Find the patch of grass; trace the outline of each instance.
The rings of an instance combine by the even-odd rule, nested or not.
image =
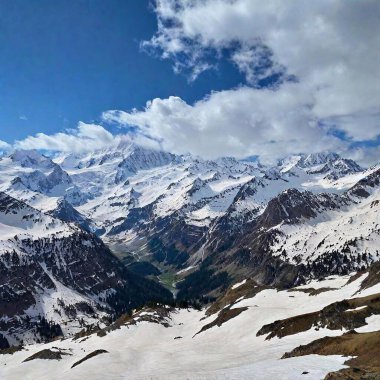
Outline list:
[[[175,273],[173,272],[165,272],[167,273],[162,273],[162,274],[158,276],[160,283],[172,292],[174,292],[176,291],[176,287],[172,285],[175,283],[175,282],[177,278]]]

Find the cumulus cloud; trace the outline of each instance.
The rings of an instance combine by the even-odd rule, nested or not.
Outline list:
[[[90,124],[79,122],[77,129],[69,130],[49,135],[42,133],[38,133],[34,136],[29,136],[23,140],[16,141],[14,147],[18,149],[36,149],[56,151],[67,152],[81,152],[90,151],[115,144],[116,144],[118,140],[115,136],[100,125]]]
[[[73,129],[68,129],[64,132],[61,132],[50,135],[43,133],[38,133],[34,136],[29,136],[22,140],[18,140],[12,146],[0,140],[0,149],[4,148],[11,149],[30,149],[45,150],[55,152],[78,153],[91,152],[100,149],[116,146],[120,144],[134,144],[148,148],[157,150],[161,149],[159,142],[141,133],[137,133],[130,131],[127,133],[114,135],[101,125],[79,122],[77,128]]]
[[[216,60],[226,56],[245,75],[246,83],[238,88],[212,93],[192,105],[175,96],[164,99],[157,98],[147,102],[145,109],[128,111],[106,111],[102,118],[107,122],[116,122],[126,126],[136,126],[133,136],[114,136],[102,126],[80,123],[77,129],[49,136],[41,133],[17,142],[18,147],[68,151],[91,150],[117,143],[121,139],[129,139],[144,145],[161,148],[176,153],[190,153],[209,158],[224,156],[244,157],[257,154],[264,161],[271,161],[289,154],[304,152],[335,151],[349,155],[365,164],[379,160],[379,149],[373,143],[366,147],[366,141],[377,141],[380,134],[380,93],[377,88],[380,81],[380,2],[376,0],[349,1],[341,0],[292,0],[156,0],[154,8],[158,23],[157,33],[148,41],[142,43],[143,48],[172,61],[175,71],[190,70],[190,79],[195,80],[200,73],[213,67]],[[271,88],[261,88],[260,82],[271,77],[277,78]]]
[[[260,87],[260,81],[278,76],[278,79],[273,81],[273,87],[287,79],[285,67],[273,61],[272,52],[265,46],[259,43],[256,46],[250,46],[240,47],[232,52],[231,58],[241,72],[245,75],[247,82],[253,86]]]
[[[246,87],[213,93],[208,97],[191,105],[176,97],[161,99],[157,98],[147,103],[145,109],[130,112],[118,111],[109,111],[102,114],[105,121],[137,126],[140,132],[156,140],[160,141],[164,149],[176,153],[190,153],[209,158],[224,156],[246,157],[250,155],[259,155],[263,161],[270,161],[288,154],[305,151],[310,152],[342,149],[344,143],[339,139],[329,134],[323,125],[319,124],[311,110],[313,97],[306,98],[295,83],[288,83],[275,93],[270,89],[257,89]]]
[[[254,85],[264,77],[276,74],[295,77],[297,81],[298,93],[302,93],[305,99],[311,98],[312,116],[319,120],[329,122],[346,134],[347,138],[357,141],[376,138],[379,134],[380,93],[377,88],[380,81],[380,2],[376,0],[348,1],[340,0],[321,0],[317,1],[299,0],[288,2],[281,0],[179,0],[156,0],[155,7],[158,23],[158,31],[151,39],[142,45],[159,52],[164,59],[172,59],[177,68],[192,67],[194,73],[207,62],[211,50],[217,55],[224,49],[230,50],[230,58],[245,75],[248,83]],[[277,105],[282,98],[276,91],[271,96],[278,99]],[[302,107],[302,101],[289,111]]]

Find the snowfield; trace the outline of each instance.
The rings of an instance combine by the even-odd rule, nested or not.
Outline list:
[[[95,334],[77,340],[67,339],[46,344],[37,344],[28,346],[23,350],[10,355],[0,355],[0,378],[6,380],[24,379],[29,380],[53,379],[78,380],[89,379],[93,380],[112,379],[187,379],[191,380],[232,379],[323,379],[328,372],[335,371],[345,367],[344,363],[348,358],[337,355],[327,356],[312,355],[281,360],[283,354],[298,346],[325,336],[338,336],[345,332],[340,330],[314,329],[281,338],[265,340],[265,336],[255,336],[259,329],[265,324],[281,319],[317,310],[334,302],[349,298],[364,296],[380,292],[379,284],[359,292],[360,285],[367,275],[364,275],[347,284],[349,276],[340,277],[335,276],[322,281],[312,281],[307,287],[332,288],[313,297],[302,291],[278,291],[274,289],[263,290],[253,297],[236,303],[232,308],[247,307],[248,309],[219,327],[215,326],[196,335],[204,325],[212,321],[216,315],[205,317],[205,310],[201,311],[182,309],[172,312],[167,320],[171,327],[164,327],[161,323],[141,322],[135,325],[123,326],[102,337]],[[39,359],[23,362],[26,358],[45,348],[64,350],[69,355],[63,355],[62,360],[45,360]],[[372,316],[365,321],[369,324],[358,329],[359,332],[373,331],[379,328],[379,316]],[[73,364],[98,348],[108,352],[87,360],[73,368]]]

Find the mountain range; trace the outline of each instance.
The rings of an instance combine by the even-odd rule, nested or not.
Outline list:
[[[228,157],[210,161],[188,155],[176,155],[121,141],[119,145],[83,154],[63,154],[47,156],[37,151],[16,151],[0,157],[0,348],[48,341],[60,336],[68,337],[104,329],[122,315],[150,302],[174,305],[218,305],[238,281],[252,281],[246,297],[253,295],[252,288],[287,290],[333,276],[347,276],[355,272],[363,273],[371,269],[380,258],[380,164],[365,168],[334,153],[300,154],[287,157],[272,165],[265,165],[256,160],[239,160]]]

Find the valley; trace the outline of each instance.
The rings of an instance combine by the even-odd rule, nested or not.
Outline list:
[[[249,378],[253,372],[256,379],[280,376],[285,379],[318,379],[353,370],[349,363],[359,367],[362,374],[377,370],[376,357],[348,362],[344,356],[355,357],[345,341],[352,338],[364,356],[362,335],[378,331],[380,212],[380,164],[364,169],[352,161],[330,153],[291,156],[270,167],[255,161],[239,161],[230,157],[212,161],[190,156],[180,156],[123,142],[117,146],[79,155],[46,156],[36,151],[17,151],[0,158],[0,290],[1,294],[0,343],[0,378],[44,379],[44,369],[56,379],[102,378],[111,371],[113,378],[123,378],[123,373],[134,379],[174,379],[181,375],[193,379]],[[318,339],[348,336],[330,344],[335,348],[325,353],[318,348]],[[377,334],[370,337],[376,342]]]

